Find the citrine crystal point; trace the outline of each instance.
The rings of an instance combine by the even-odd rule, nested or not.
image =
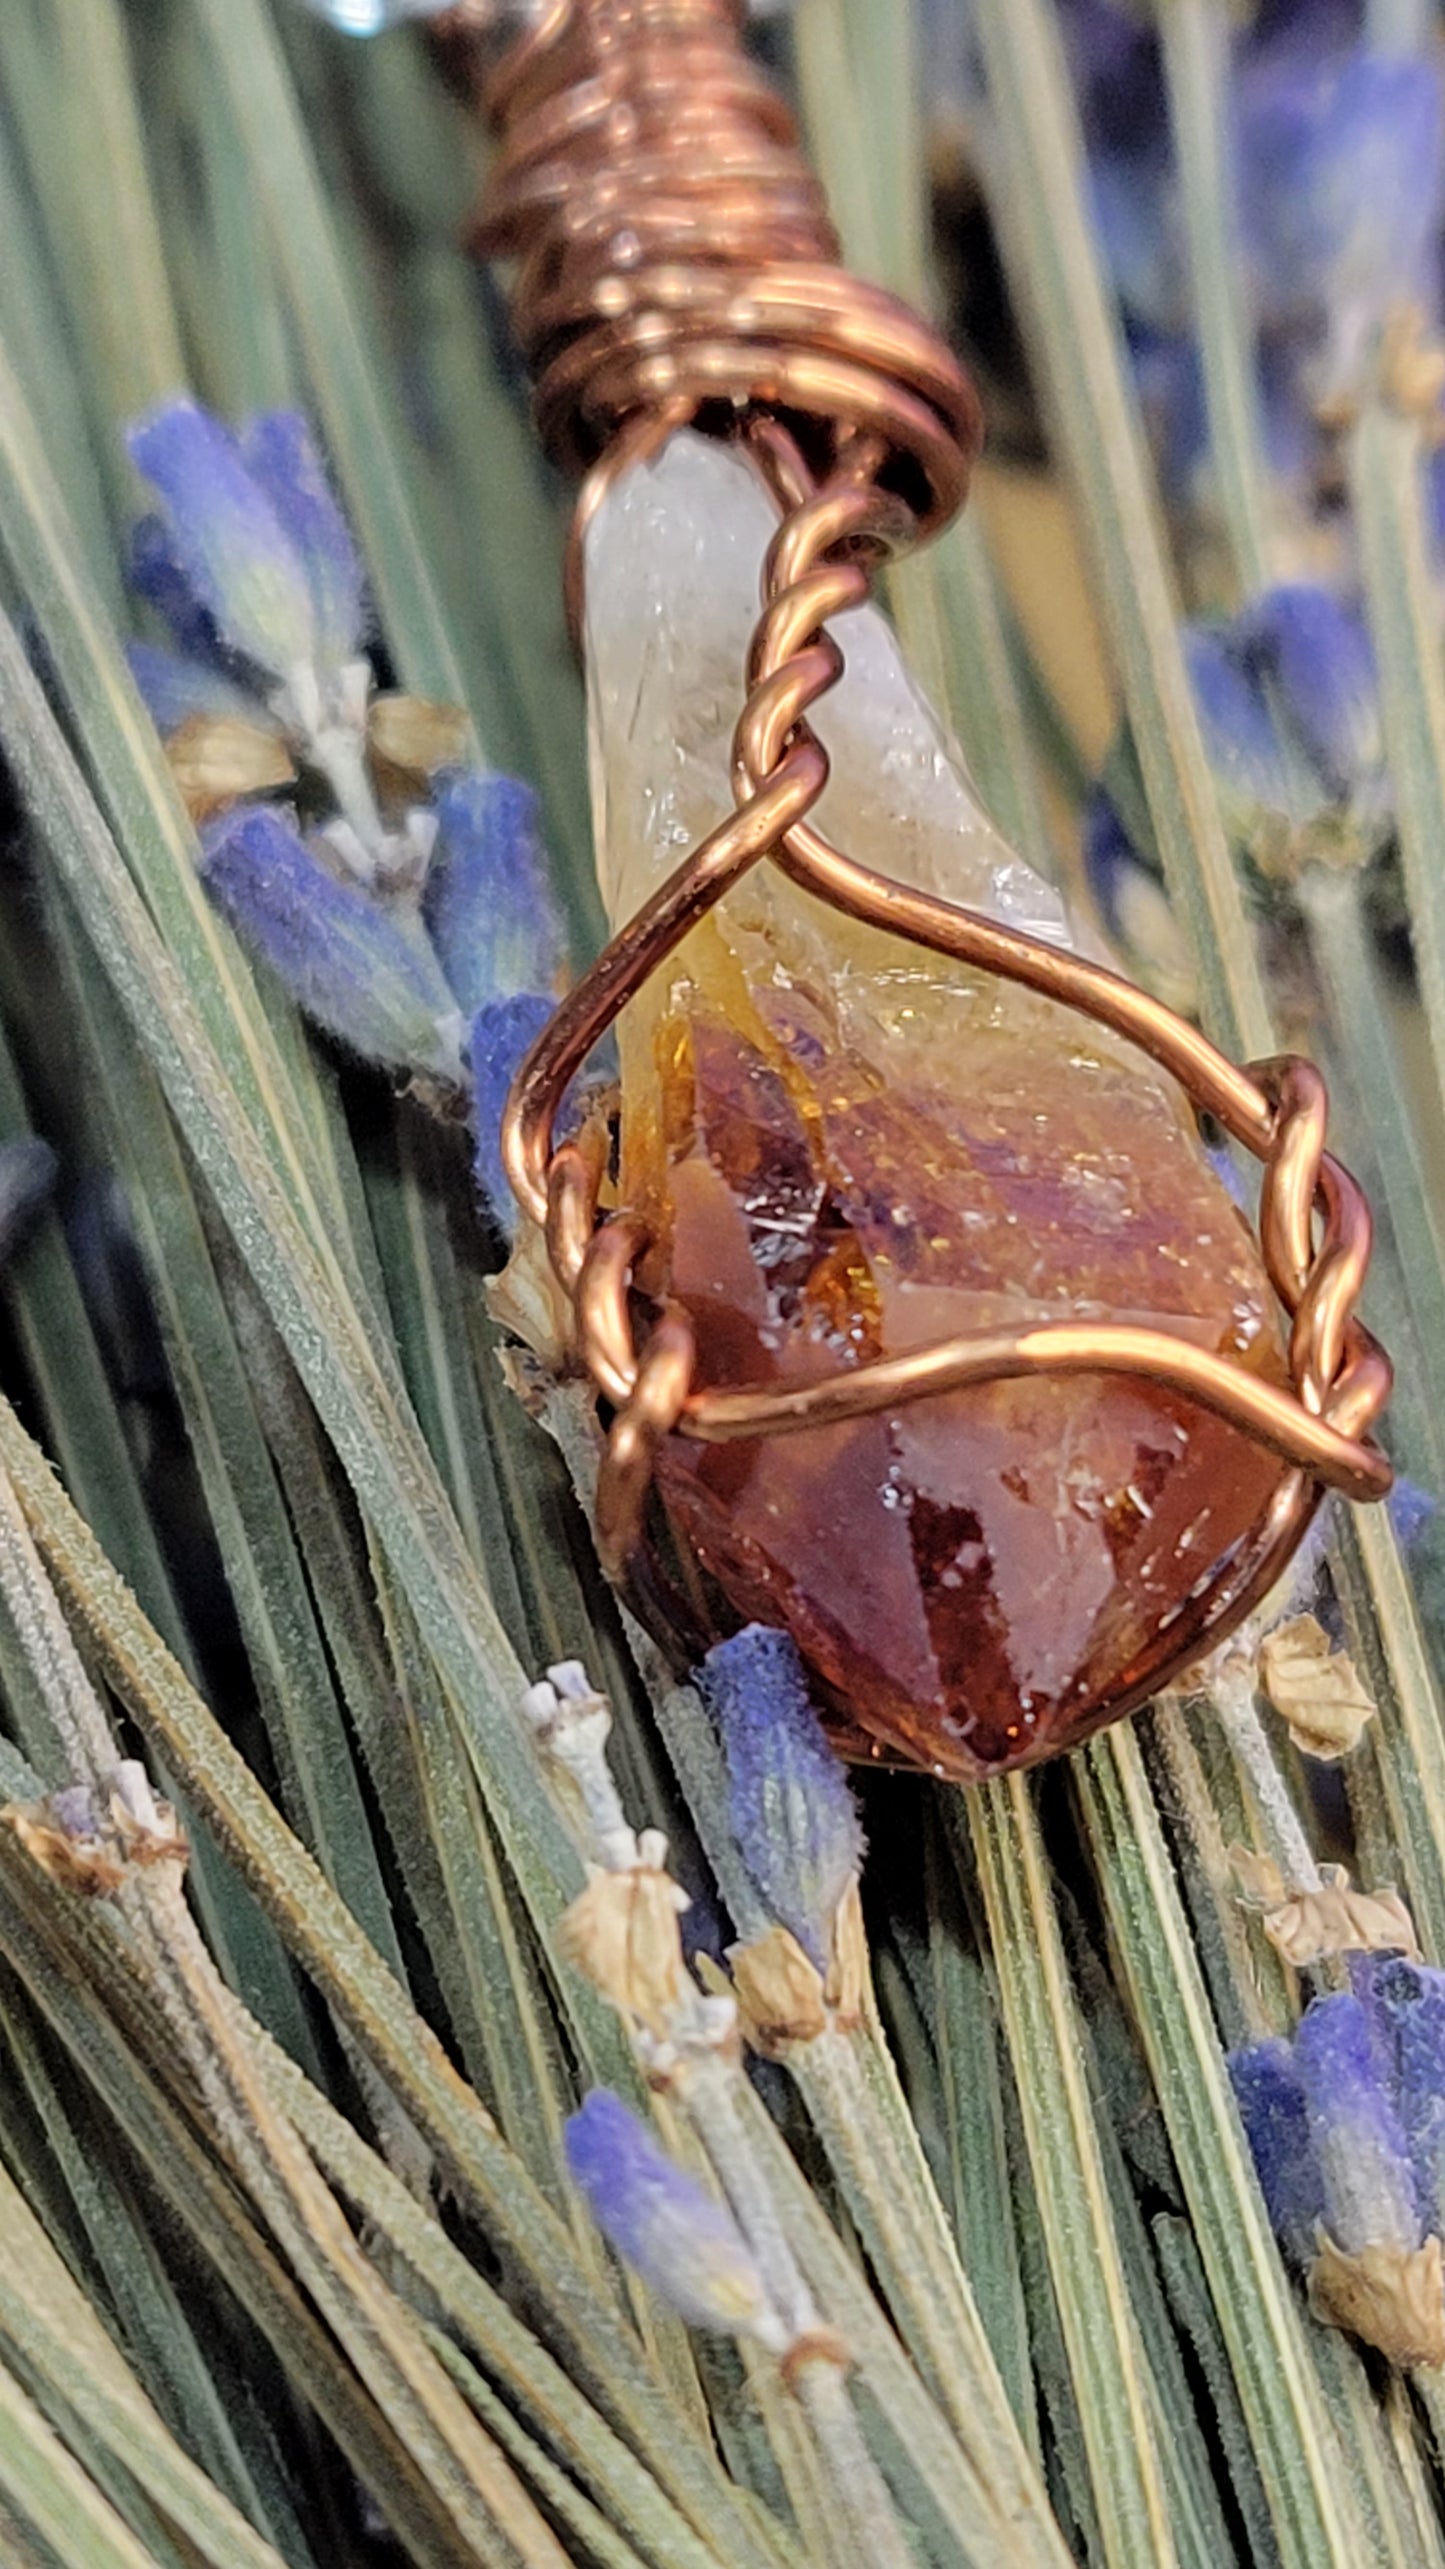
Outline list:
[[[684,1305],[697,1331],[699,1380],[710,1387],[799,1384],[960,1334],[1060,1320],[1126,1320],[1174,1332],[1284,1379],[1273,1299],[1252,1239],[1200,1145],[1186,1099],[1147,1059],[1055,1003],[843,920],[761,867],[700,924],[622,1017],[622,1196],[649,1216],[655,1243],[640,1282]],[[782,1624],[795,1636],[846,1743],[964,1779],[1027,1763],[1075,1743],[1121,1702],[1195,1598],[1250,1545],[1286,1468],[1224,1421],[1143,1383],[1105,1376],[1014,1380],[918,1401],[851,1422],[720,1446],[668,1439],[656,1475],[673,1526],[737,1618]],[[616,486],[591,528],[586,569],[594,797],[604,894],[618,925],[730,806],[729,749],[772,510],[745,460],[685,432]],[[1072,934],[1059,897],[998,838],[876,611],[839,620],[848,673],[816,717],[834,766],[820,822],[864,862],[1063,944]]]

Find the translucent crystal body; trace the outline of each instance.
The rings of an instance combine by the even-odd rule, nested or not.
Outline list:
[[[1282,1373],[1270,1292],[1250,1237],[1198,1143],[1185,1099],[1146,1059],[1056,1004],[841,919],[762,866],[699,925],[623,1016],[623,1200],[649,1213],[657,1245],[640,1281],[690,1311],[706,1385],[791,1384],[971,1330],[1063,1319],[1134,1319]],[[1086,1733],[1156,1640],[1253,1528],[1283,1468],[1223,1422],[1131,1380],[1080,1377],[973,1388],[832,1427],[711,1448],[674,1436],[659,1459],[659,1482],[674,1526],[740,1616],[787,1625],[841,1724],[885,1751],[964,1777],[1048,1754]],[[594,805],[604,896],[617,926],[730,807],[729,747],[772,511],[746,463],[717,445],[683,433],[619,483],[592,527],[586,559]],[[1008,850],[979,810],[960,760],[910,680],[887,623],[871,608],[839,620],[848,673],[815,718],[834,763],[820,825],[864,862],[1060,943],[1072,937],[1059,897]]]

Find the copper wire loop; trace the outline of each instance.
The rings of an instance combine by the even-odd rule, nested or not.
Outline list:
[[[875,429],[885,441],[884,476],[905,494],[924,532],[946,521],[962,503],[982,429],[970,380],[937,335],[894,297],[843,272],[820,188],[800,151],[791,112],[743,50],[734,0],[554,0],[483,85],[483,104],[502,136],[472,240],[479,256],[516,258],[512,320],[536,382],[539,430],[564,470],[586,472],[637,417],[691,416],[711,405],[764,406],[831,435],[839,423]]]
[[[656,1445],[671,1432],[710,1442],[816,1429],[971,1385],[1042,1375],[1130,1374],[1221,1416],[1289,1465],[1251,1538],[1146,1652],[1111,1711],[1139,1702],[1236,1625],[1277,1578],[1327,1486],[1364,1500],[1387,1492],[1392,1468],[1368,1435],[1390,1389],[1390,1362],[1354,1314],[1370,1254],[1371,1218],[1360,1189],[1325,1149],[1326,1092],[1317,1072],[1294,1056],[1237,1069],[1194,1027],[1114,972],[854,863],[811,823],[829,765],[807,717],[844,665],[829,620],[866,599],[878,563],[938,525],[962,500],[978,438],[978,410],[964,376],[924,324],[832,267],[833,236],[786,111],[741,52],[731,0],[554,0],[492,78],[487,102],[503,133],[477,244],[521,258],[515,311],[539,384],[539,416],[558,457],[586,470],[578,537],[615,473],[722,398],[783,515],[768,555],[732,758],[736,808],[662,884],[561,1003],[519,1072],[503,1118],[503,1155],[522,1208],[545,1229],[553,1269],[572,1303],[580,1358],[616,1413],[597,1493],[599,1532],[610,1567],[622,1570],[638,1544]],[[698,1387],[691,1324],[675,1304],[645,1310],[634,1280],[650,1237],[637,1212],[600,1213],[604,1155],[597,1133],[554,1151],[553,1128],[571,1078],[629,1000],[730,887],[762,860],[847,917],[1035,990],[1136,1044],[1264,1165],[1259,1232],[1267,1272],[1289,1322],[1288,1388],[1163,1330],[1070,1322],[974,1335],[853,1367],[791,1391]]]

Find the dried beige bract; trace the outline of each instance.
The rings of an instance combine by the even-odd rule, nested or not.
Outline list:
[[[234,717],[196,714],[185,719],[165,740],[166,758],[191,818],[202,822],[241,797],[281,787],[295,780],[296,770],[283,738],[276,732]]]
[[[731,1948],[728,1957],[744,2035],[752,2048],[771,2058],[796,2043],[813,2041],[827,2030],[852,2031],[861,2023],[867,1970],[867,1951],[857,1882],[849,1884],[835,1916],[830,1964],[826,1980],[789,1930],[778,1924],[758,1939]]]
[[[96,1837],[78,1838],[58,1826],[46,1801],[31,1803],[10,1803],[0,1808],[0,1823],[13,1833],[30,1856],[52,1880],[87,1897],[105,1898],[115,1891],[125,1879],[125,1865],[113,1849]]]
[[[644,1866],[617,1872],[589,1865],[587,1885],[563,1915],[557,1936],[561,1951],[615,2008],[647,2029],[659,2042],[668,2039],[675,2012],[692,1990],[684,1971],[678,1919],[689,1905],[687,1896],[668,1874]]]
[[[1291,1738],[1303,1753],[1324,1760],[1338,1759],[1353,1749],[1377,1709],[1347,1653],[1334,1648],[1318,1619],[1307,1613],[1278,1626],[1260,1645],[1260,1677],[1267,1699],[1288,1725]]]
[[[139,1817],[119,1790],[109,1796],[104,1817],[84,1829],[64,1825],[52,1799],[8,1803],[0,1809],[0,1824],[10,1829],[34,1861],[53,1880],[87,1897],[106,1898],[121,1887],[129,1869],[171,1863],[183,1868],[189,1856],[188,1844],[171,1804],[152,1801],[153,1819]]]
[[[1408,1906],[1393,1888],[1371,1893],[1354,1889],[1343,1866],[1321,1865],[1319,1888],[1290,1890],[1274,1860],[1237,1845],[1230,1850],[1230,1861],[1243,1902],[1260,1913],[1265,1934],[1286,1961],[1296,1968],[1351,1951],[1397,1951],[1417,1959],[1421,1951]]]
[[[383,694],[373,699],[367,709],[367,744],[378,782],[384,788],[394,782],[399,792],[424,783],[441,769],[462,764],[473,747],[470,720],[459,706],[403,694]]]
[[[757,1940],[731,1948],[729,1957],[743,2034],[752,2049],[770,2058],[796,2044],[814,2041],[829,2028],[823,1976],[787,1928],[776,1924]]]
[[[1445,2364],[1445,2289],[1442,2285],[1442,2251],[1440,2238],[1432,2236],[1414,2251],[1375,2244],[1349,2256],[1321,2229],[1317,2256],[1309,2275],[1310,2302],[1318,2318],[1360,2338],[1401,2367]]]

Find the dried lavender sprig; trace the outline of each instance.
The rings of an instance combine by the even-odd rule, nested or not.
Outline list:
[[[1207,1692],[1212,1709],[1248,1778],[1270,1846],[1288,1885],[1303,1892],[1319,1890],[1320,1871],[1301,1821],[1275,1761],[1256,1707],[1257,1677],[1251,1651],[1228,1646],[1210,1674]]]
[[[627,1824],[607,1763],[608,1709],[576,1666],[557,1669],[528,1696],[528,1710],[551,1756],[563,1763],[576,1786],[592,1837],[593,1880],[572,1911],[571,1955],[622,2012],[650,2081],[676,2100],[732,2207],[738,2230],[718,2229],[715,2206],[673,2167],[613,2101],[594,2094],[569,2128],[569,2159],[584,2178],[593,2212],[615,2244],[693,2324],[733,2326],[774,2356],[807,2416],[839,2500],[849,2560],[905,2569],[911,2555],[888,2489],[865,2443],[846,2387],[847,2349],[825,2324],[795,2256],[769,2180],[737,2107],[736,2009],[731,1998],[704,1995],[684,1969],[676,1919],[685,1902],[661,1872],[667,1849],[655,1830],[635,1834]],[[745,2239],[752,2261],[740,2268],[736,2248]]]
[[[388,2414],[414,2436],[445,2515],[462,2531],[484,2542],[501,2526],[536,2569],[564,2569],[563,2555],[520,2487],[413,2333],[409,2319],[371,2268],[298,2140],[273,2112],[230,2016],[231,2004],[183,1898],[185,1842],[137,1760],[117,1761],[110,1729],[33,1544],[13,1482],[0,1470],[0,1591],[37,1676],[56,1705],[74,1783],[48,1806],[47,1821],[24,1841],[42,1867],[66,1881],[88,1864],[92,1891],[117,1900],[152,1992],[196,2081],[218,2139],[299,2276],[304,2278]]]
[[[1366,2339],[1400,2365],[1445,2364],[1445,2278],[1441,2247],[1441,2142],[1445,2124],[1445,1975],[1406,1959],[1370,1954],[1354,1961],[1351,1988],[1311,1998],[1291,2041],[1270,2040],[1232,2055],[1231,2073],[1270,2216],[1286,2255],[1306,2273],[1318,2315]]]
[[[821,2321],[786,2240],[766,2179],[753,2158],[728,2094],[737,2072],[736,2009],[731,1998],[702,1992],[684,1967],[678,1921],[688,1902],[666,1873],[666,1841],[655,1831],[634,1832],[626,1820],[607,1759],[611,1711],[575,1662],[550,1670],[548,1681],[530,1690],[526,1707],[549,1754],[565,1767],[577,1788],[585,1818],[592,1879],[571,1913],[569,1953],[627,2019],[638,2056],[653,2086],[665,2086],[685,2108],[749,2240],[771,2308],[784,2323],[787,2345],[821,2332]]]
[[[550,884],[530,790],[478,766],[464,719],[455,709],[377,693],[365,649],[366,604],[356,547],[307,424],[296,412],[263,412],[235,432],[188,398],[169,401],[131,432],[131,453],[163,505],[135,531],[132,582],[171,635],[175,652],[136,645],[131,666],[164,736],[171,767],[202,830],[202,879],[246,946],[270,965],[300,1008],[361,1055],[470,1094],[478,1181],[497,1226],[510,1231],[514,1209],[498,1146],[501,1111],[514,1069],[546,1018],[566,961],[564,921]],[[330,808],[302,825],[296,802],[320,783]],[[579,1084],[563,1110],[575,1122],[586,1110],[589,1092]]]
[[[860,1874],[865,1846],[857,1806],[841,1762],[830,1746],[809,1695],[805,1671],[795,1643],[786,1632],[755,1624],[710,1649],[700,1671],[701,1691],[718,1727],[729,1777],[731,1829],[740,1854],[768,1909],[791,1931],[822,1975],[829,1972],[839,1908]]]
[[[964,2485],[952,2484],[952,2521],[968,2520],[977,2544],[993,2539],[992,2520],[1027,2531],[1038,2561],[1062,2569],[1067,2557],[1032,2453],[1009,2402],[894,2067],[873,2025],[846,2034],[829,2028],[818,1970],[792,1939],[804,1976],[809,2019],[785,2059],[825,2149],[924,2394],[914,2415],[910,2460],[929,2480],[940,2433],[952,2430]],[[631,1641],[648,1681],[658,1722],[695,1814],[707,1854],[729,1907],[755,1949],[766,1945],[770,1917],[731,1834],[726,1767],[694,1689],[677,1686],[644,1634],[634,1627]],[[564,1454],[579,1498],[589,1513],[595,1498],[598,1439],[594,1406],[571,1386],[556,1386],[546,1396],[542,1417]],[[860,1936],[856,1961],[867,1966]]]

